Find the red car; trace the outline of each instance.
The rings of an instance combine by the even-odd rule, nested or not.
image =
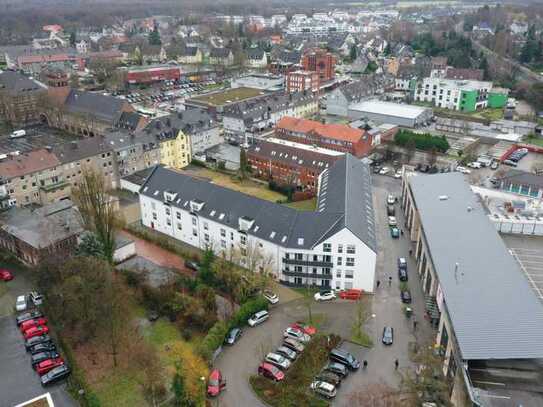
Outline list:
[[[49,330],[47,326],[35,326],[30,328],[23,333],[25,341],[36,336],[46,335],[49,331]]]
[[[271,379],[277,382],[278,381],[282,381],[284,378],[284,373],[275,366],[271,364],[266,362],[263,362],[259,365],[258,370],[258,374]]]
[[[53,369],[64,364],[64,360],[61,356],[57,358],[53,359],[48,359],[39,363],[36,367],[36,370],[40,376],[43,375]]]
[[[222,390],[224,390],[226,386],[226,381],[223,379],[222,374],[219,369],[213,369],[209,376],[207,390],[207,394],[212,397],[218,396]]]
[[[354,300],[358,300],[361,298],[362,294],[362,290],[354,289],[350,289],[348,290],[344,290],[340,292],[339,297],[342,299]]]
[[[296,322],[291,324],[290,323],[289,327],[300,330],[301,331],[306,334],[311,336],[315,334],[318,330],[314,327],[309,325],[307,325],[301,322]]]
[[[20,329],[21,333],[23,333],[30,328],[33,327],[47,324],[47,318],[43,317],[32,319],[31,319],[24,322],[20,325]]]
[[[13,279],[13,276],[11,272],[5,269],[0,269],[0,280],[7,281],[9,281]]]

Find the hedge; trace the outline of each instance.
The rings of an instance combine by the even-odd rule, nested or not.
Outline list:
[[[398,145],[404,147],[408,146],[409,142],[413,139],[416,149],[428,151],[435,148],[439,152],[444,153],[448,150],[450,146],[445,136],[436,136],[429,134],[421,134],[406,130],[399,130],[394,137],[394,142]]]

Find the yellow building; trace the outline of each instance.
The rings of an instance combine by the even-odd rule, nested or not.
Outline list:
[[[171,138],[166,138],[159,140],[160,144],[160,162],[167,167],[179,169],[183,168],[189,165],[192,159],[190,137],[181,130],[174,129],[178,131],[175,136],[172,134]]]

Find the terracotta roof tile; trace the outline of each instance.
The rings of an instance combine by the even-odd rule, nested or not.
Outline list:
[[[8,158],[0,162],[0,176],[7,178],[11,178],[37,172],[60,165],[60,162],[54,154],[45,149],[41,149]]]
[[[315,121],[290,117],[283,117],[276,126],[279,128],[294,132],[305,133],[313,131],[324,137],[356,143],[365,135],[363,130],[353,128],[349,126],[340,124],[323,124]]]

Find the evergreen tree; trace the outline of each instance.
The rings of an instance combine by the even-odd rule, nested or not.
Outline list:
[[[176,407],[188,407],[189,403],[186,392],[185,386],[184,379],[181,374],[181,366],[179,361],[176,365],[176,372],[172,380],[172,384],[171,389],[174,395],[173,405]]]
[[[356,44],[352,44],[350,50],[350,59],[351,61],[355,61],[357,57],[357,49]]]
[[[160,45],[162,44],[160,34],[158,30],[158,26],[156,25],[155,24],[153,31],[150,33],[148,38],[150,46],[151,45]]]
[[[242,146],[242,148],[240,148],[240,166],[239,173],[240,179],[245,180],[248,176],[248,164],[247,155],[245,150]]]
[[[204,251],[203,256],[198,273],[199,279],[205,284],[209,286],[214,286],[215,278],[212,267],[215,257],[213,250],[209,247]]]
[[[480,62],[479,69],[483,70],[483,79],[485,80],[489,80],[490,78],[489,68],[487,59],[484,55],[480,60]]]
[[[73,48],[75,46],[76,40],[76,36],[75,32],[71,32],[70,35],[70,44]]]

